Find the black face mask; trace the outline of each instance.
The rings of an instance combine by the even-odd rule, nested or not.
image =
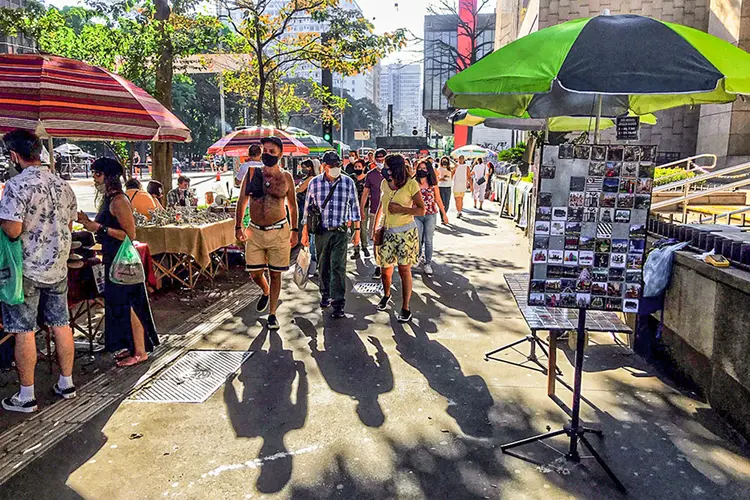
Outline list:
[[[354,169],[355,174],[360,175],[365,171],[362,169]]]
[[[274,166],[278,163],[279,159],[278,157],[267,153],[262,154],[262,162],[265,166],[269,167],[273,167]]]
[[[428,173],[427,171],[419,170],[416,173],[416,177],[422,179],[420,178],[424,178],[428,177]]]

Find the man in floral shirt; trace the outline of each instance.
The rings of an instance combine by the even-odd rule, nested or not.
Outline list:
[[[76,219],[77,205],[75,195],[68,184],[41,165],[40,157],[42,145],[38,137],[28,131],[16,130],[5,135],[3,139],[10,156],[13,176],[6,184],[3,196],[0,200],[0,227],[10,239],[20,238],[23,249],[23,282],[25,302],[17,305],[1,304],[5,332],[15,334],[15,355],[21,386],[17,395],[1,400],[4,410],[28,413],[35,412],[38,408],[34,392],[34,373],[37,356],[35,333],[38,316],[53,330],[61,374],[53,389],[55,393],[65,399],[73,399],[76,395],[72,379],[74,346],[67,305],[67,260],[70,252],[72,222]]]

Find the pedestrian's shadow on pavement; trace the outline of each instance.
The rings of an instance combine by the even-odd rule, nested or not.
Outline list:
[[[292,457],[285,448],[284,439],[286,433],[304,427],[308,411],[308,382],[304,362],[294,360],[291,350],[283,350],[281,337],[275,332],[269,332],[266,327],[253,341],[249,349],[255,354],[243,365],[238,378],[244,385],[241,400],[237,395],[233,382],[236,375],[225,383],[224,397],[228,415],[237,436],[245,438],[263,438],[263,443],[256,462],[261,471],[256,486],[261,493],[275,493],[281,491],[290,480],[292,471]],[[268,351],[261,350],[268,336],[271,343]],[[297,390],[293,398],[292,390],[295,379],[298,379]]]
[[[477,437],[491,437],[492,429],[489,419],[489,412],[494,403],[488,387],[483,378],[479,376],[466,376],[463,372],[456,356],[447,348],[436,340],[431,340],[423,330],[411,324],[404,325],[398,322],[394,316],[391,321],[396,347],[403,360],[418,370],[426,377],[430,387],[448,400],[447,412],[457,423],[465,434]],[[411,329],[414,335],[408,334],[406,328]]]
[[[475,237],[487,236],[490,234],[486,233],[480,232],[461,226],[452,223],[448,225],[438,225],[436,228],[436,232],[443,234],[457,236],[477,236]]]
[[[480,298],[477,291],[468,278],[454,271],[454,267],[457,265],[456,261],[446,259],[445,262],[450,262],[450,265],[436,265],[436,273],[431,277],[424,276],[423,284],[438,295],[425,294],[427,304],[431,301],[439,303],[446,307],[462,311],[471,318],[482,323],[488,323],[492,321],[492,314]],[[436,317],[439,316],[439,309],[435,308]]]
[[[386,419],[383,410],[378,400],[380,395],[390,392],[395,384],[389,359],[378,339],[372,336],[368,337],[368,341],[376,350],[374,357],[370,355],[355,328],[356,321],[352,318],[334,320],[324,316],[322,351],[315,324],[305,318],[299,317],[294,320],[297,325],[308,338],[312,356],[325,380],[334,392],[349,396],[357,401],[356,412],[363,424],[370,427],[381,427]]]

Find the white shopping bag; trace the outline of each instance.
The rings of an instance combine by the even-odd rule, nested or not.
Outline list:
[[[302,248],[299,252],[294,269],[294,275],[293,277],[294,281],[300,289],[305,289],[308,279],[308,273],[311,260],[311,256],[308,248]]]

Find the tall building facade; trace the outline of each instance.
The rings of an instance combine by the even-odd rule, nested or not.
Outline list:
[[[35,45],[33,40],[20,35],[16,37],[10,37],[0,32],[0,53],[7,54],[18,54],[35,52]],[[26,5],[26,0],[0,0],[0,8],[20,8]]]
[[[393,135],[411,135],[413,130],[417,130],[419,135],[423,135],[426,122],[422,115],[421,103],[422,87],[422,70],[419,64],[402,65],[397,63],[381,67],[379,91],[379,108],[386,126],[388,106],[393,105]]]
[[[454,15],[426,15],[424,29],[424,76],[423,115],[429,123],[431,128],[443,135],[451,135],[451,124],[446,120],[451,111],[446,98],[442,94],[443,87],[446,81],[458,72],[457,54],[459,21],[458,17]],[[475,38],[472,50],[474,60],[478,60],[494,50],[496,14],[479,14],[476,19]]]

